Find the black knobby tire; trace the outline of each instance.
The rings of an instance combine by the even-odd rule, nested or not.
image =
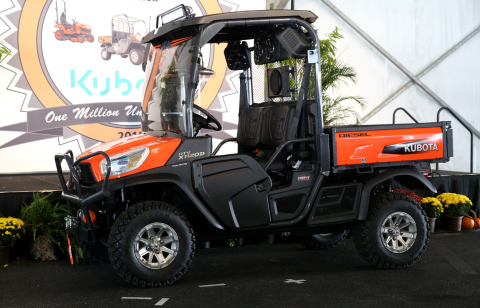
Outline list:
[[[143,59],[143,55],[141,49],[136,47],[137,48],[132,48],[129,53],[129,57],[132,64],[136,65],[140,65],[142,63]]]
[[[101,262],[105,262],[109,263],[110,261],[108,250],[108,247],[99,242],[93,243],[89,243],[80,239],[78,240],[79,244],[79,245],[83,252],[84,257],[86,257],[95,261]]]
[[[143,287],[157,287],[170,285],[181,278],[190,266],[194,256],[195,248],[195,235],[192,227],[185,215],[177,208],[164,202],[154,201],[144,201],[136,204],[130,207],[118,216],[111,229],[108,241],[109,245],[109,253],[112,264],[120,276],[128,282],[136,286]],[[139,261],[135,254],[135,238],[146,226],[159,223],[166,224],[172,228],[178,236],[178,247],[177,254],[168,266],[158,269],[148,268]]]
[[[344,230],[346,231],[336,233],[324,234],[316,234],[305,237],[303,243],[307,248],[312,249],[320,250],[332,248],[338,245],[345,240],[349,233],[349,230]]]
[[[110,60],[111,58],[111,54],[106,47],[101,50],[101,56],[103,60]]]
[[[358,251],[363,259],[374,264],[377,268],[388,269],[395,269],[408,267],[417,262],[424,252],[428,244],[430,233],[425,213],[419,204],[405,194],[389,192],[378,196],[371,199],[369,210],[365,221],[358,221],[354,223],[352,230],[354,243]],[[390,215],[395,215],[395,213],[402,213],[407,214],[414,220],[416,229],[416,237],[414,241],[408,249],[402,252],[395,253],[389,250],[382,241],[382,236],[390,236],[386,234],[382,235],[382,225]],[[402,244],[400,248],[406,248],[410,245],[406,246]]]

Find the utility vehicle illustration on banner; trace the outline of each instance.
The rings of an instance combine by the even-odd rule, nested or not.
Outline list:
[[[294,236],[313,249],[326,249],[339,245],[351,231],[357,251],[365,260],[383,269],[399,269],[415,264],[425,251],[430,235],[426,217],[422,207],[407,195],[394,192],[392,186],[398,185],[437,191],[421,172],[431,172],[430,164],[447,162],[453,155],[453,132],[450,122],[404,124],[323,126],[320,43],[317,32],[311,25],[318,18],[313,12],[288,10],[246,11],[194,17],[190,10],[182,5],[157,16],[156,29],[145,36],[141,42],[148,43],[142,64],[145,76],[142,104],[142,134],[119,139],[90,148],[74,159],[72,151],[55,155],[55,162],[65,198],[70,208],[70,215],[66,218],[67,228],[77,233],[87,255],[110,260],[117,273],[126,281],[140,287],[154,287],[170,285],[181,278],[192,264],[197,242],[275,234]],[[213,151],[211,135],[199,135],[201,130],[222,131],[222,123],[206,110],[194,104],[200,78],[213,76],[214,70],[202,66],[202,46],[227,42],[224,54],[228,69],[241,71],[237,137],[223,140]],[[303,60],[303,78],[293,87],[289,84],[294,70],[280,63],[289,57]],[[218,151],[226,142],[237,142],[238,152],[221,156]],[[251,69],[254,64],[266,73],[252,81]],[[265,95],[251,95],[252,84],[263,88]],[[65,161],[68,166],[71,179],[65,180],[61,165]],[[125,29],[113,33],[131,34],[130,23],[127,19]],[[253,46],[249,47],[246,40],[254,40]],[[274,68],[268,68],[267,64],[276,63]]]
[[[121,15],[115,15],[112,19],[112,31],[111,36],[103,36],[98,38],[99,43],[101,43],[101,56],[103,60],[110,60],[112,54],[119,55],[123,58],[129,57],[132,64],[136,65],[140,65],[142,62],[143,55],[145,51],[145,45],[141,43],[141,42],[147,31],[146,25],[144,21],[123,14]]]
[[[57,28],[55,34],[55,38],[60,41],[71,40],[69,41],[83,43],[84,41],[93,42],[95,37],[91,34],[92,30],[89,25],[77,22],[73,17],[69,23],[67,20],[66,3],[62,0],[56,0],[56,15],[55,28]],[[63,8],[61,4],[59,10],[59,1],[62,5],[63,2]]]

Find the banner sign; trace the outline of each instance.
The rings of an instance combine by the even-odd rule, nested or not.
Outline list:
[[[174,0],[170,1],[124,0],[0,0],[0,43],[11,51],[11,56],[3,56],[0,62],[0,102],[2,109],[0,116],[0,157],[12,159],[12,163],[0,166],[0,173],[17,173],[55,170],[53,159],[54,154],[72,149],[75,155],[96,144],[140,133],[141,116],[140,105],[144,84],[144,73],[141,66],[146,45],[140,42],[148,32],[155,29],[157,15],[180,4],[191,7],[196,16],[240,10],[238,1],[208,0]],[[205,66],[216,71],[216,77],[199,87],[195,103],[210,110],[223,123],[228,110],[223,99],[227,95],[238,95],[231,79],[240,73],[227,70],[223,52],[227,44],[213,44],[201,49]],[[15,153],[26,150],[35,153],[36,164],[17,161],[22,158]],[[264,3],[242,4],[242,10],[263,9]],[[219,132],[212,137],[222,139],[232,137],[231,133]],[[236,123],[224,123],[225,127],[236,128]]]
[[[32,132],[59,127],[95,123],[122,122],[128,122],[137,123],[141,121],[141,107],[139,103],[92,103],[90,104],[79,104],[67,106],[36,110],[27,112],[27,131]]]

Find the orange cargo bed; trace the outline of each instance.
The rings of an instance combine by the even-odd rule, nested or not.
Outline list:
[[[324,129],[331,135],[333,169],[340,170],[355,168],[402,165],[410,165],[420,162],[427,162],[431,163],[446,162],[453,156],[453,131],[449,122],[444,122],[409,124],[372,125],[329,127]]]

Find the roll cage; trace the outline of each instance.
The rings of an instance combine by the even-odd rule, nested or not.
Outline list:
[[[116,15],[112,17],[112,37],[118,37],[120,33],[135,34],[134,31],[134,25],[142,22],[145,28],[145,33],[147,33],[147,30],[146,23],[142,20],[136,18],[130,17],[125,14],[119,14],[121,15]]]
[[[318,17],[309,11],[293,11],[273,10],[271,11],[256,11],[229,13],[190,18],[170,23],[155,29],[143,38],[142,43],[148,43],[157,48],[166,42],[171,42],[187,37],[196,36],[197,42],[192,47],[193,63],[191,83],[196,86],[199,82],[200,56],[200,48],[209,43],[225,43],[256,39],[260,34],[277,31],[282,27],[293,26],[304,31],[311,40],[312,45],[305,57],[305,64],[311,64],[312,71],[315,76],[315,101],[318,106],[322,106],[321,96],[321,73],[320,44],[315,30],[311,25]],[[317,157],[316,161],[321,162],[321,168],[317,171],[328,173],[329,165],[328,135],[323,133],[323,121],[322,108],[317,108],[314,143]],[[194,137],[194,133],[192,119],[194,99],[194,90],[185,102],[186,108],[186,137]],[[308,92],[308,83],[302,84],[298,93]],[[293,139],[288,143],[306,142],[305,140]],[[144,58],[148,58],[149,46]],[[253,103],[249,100],[248,104]]]

